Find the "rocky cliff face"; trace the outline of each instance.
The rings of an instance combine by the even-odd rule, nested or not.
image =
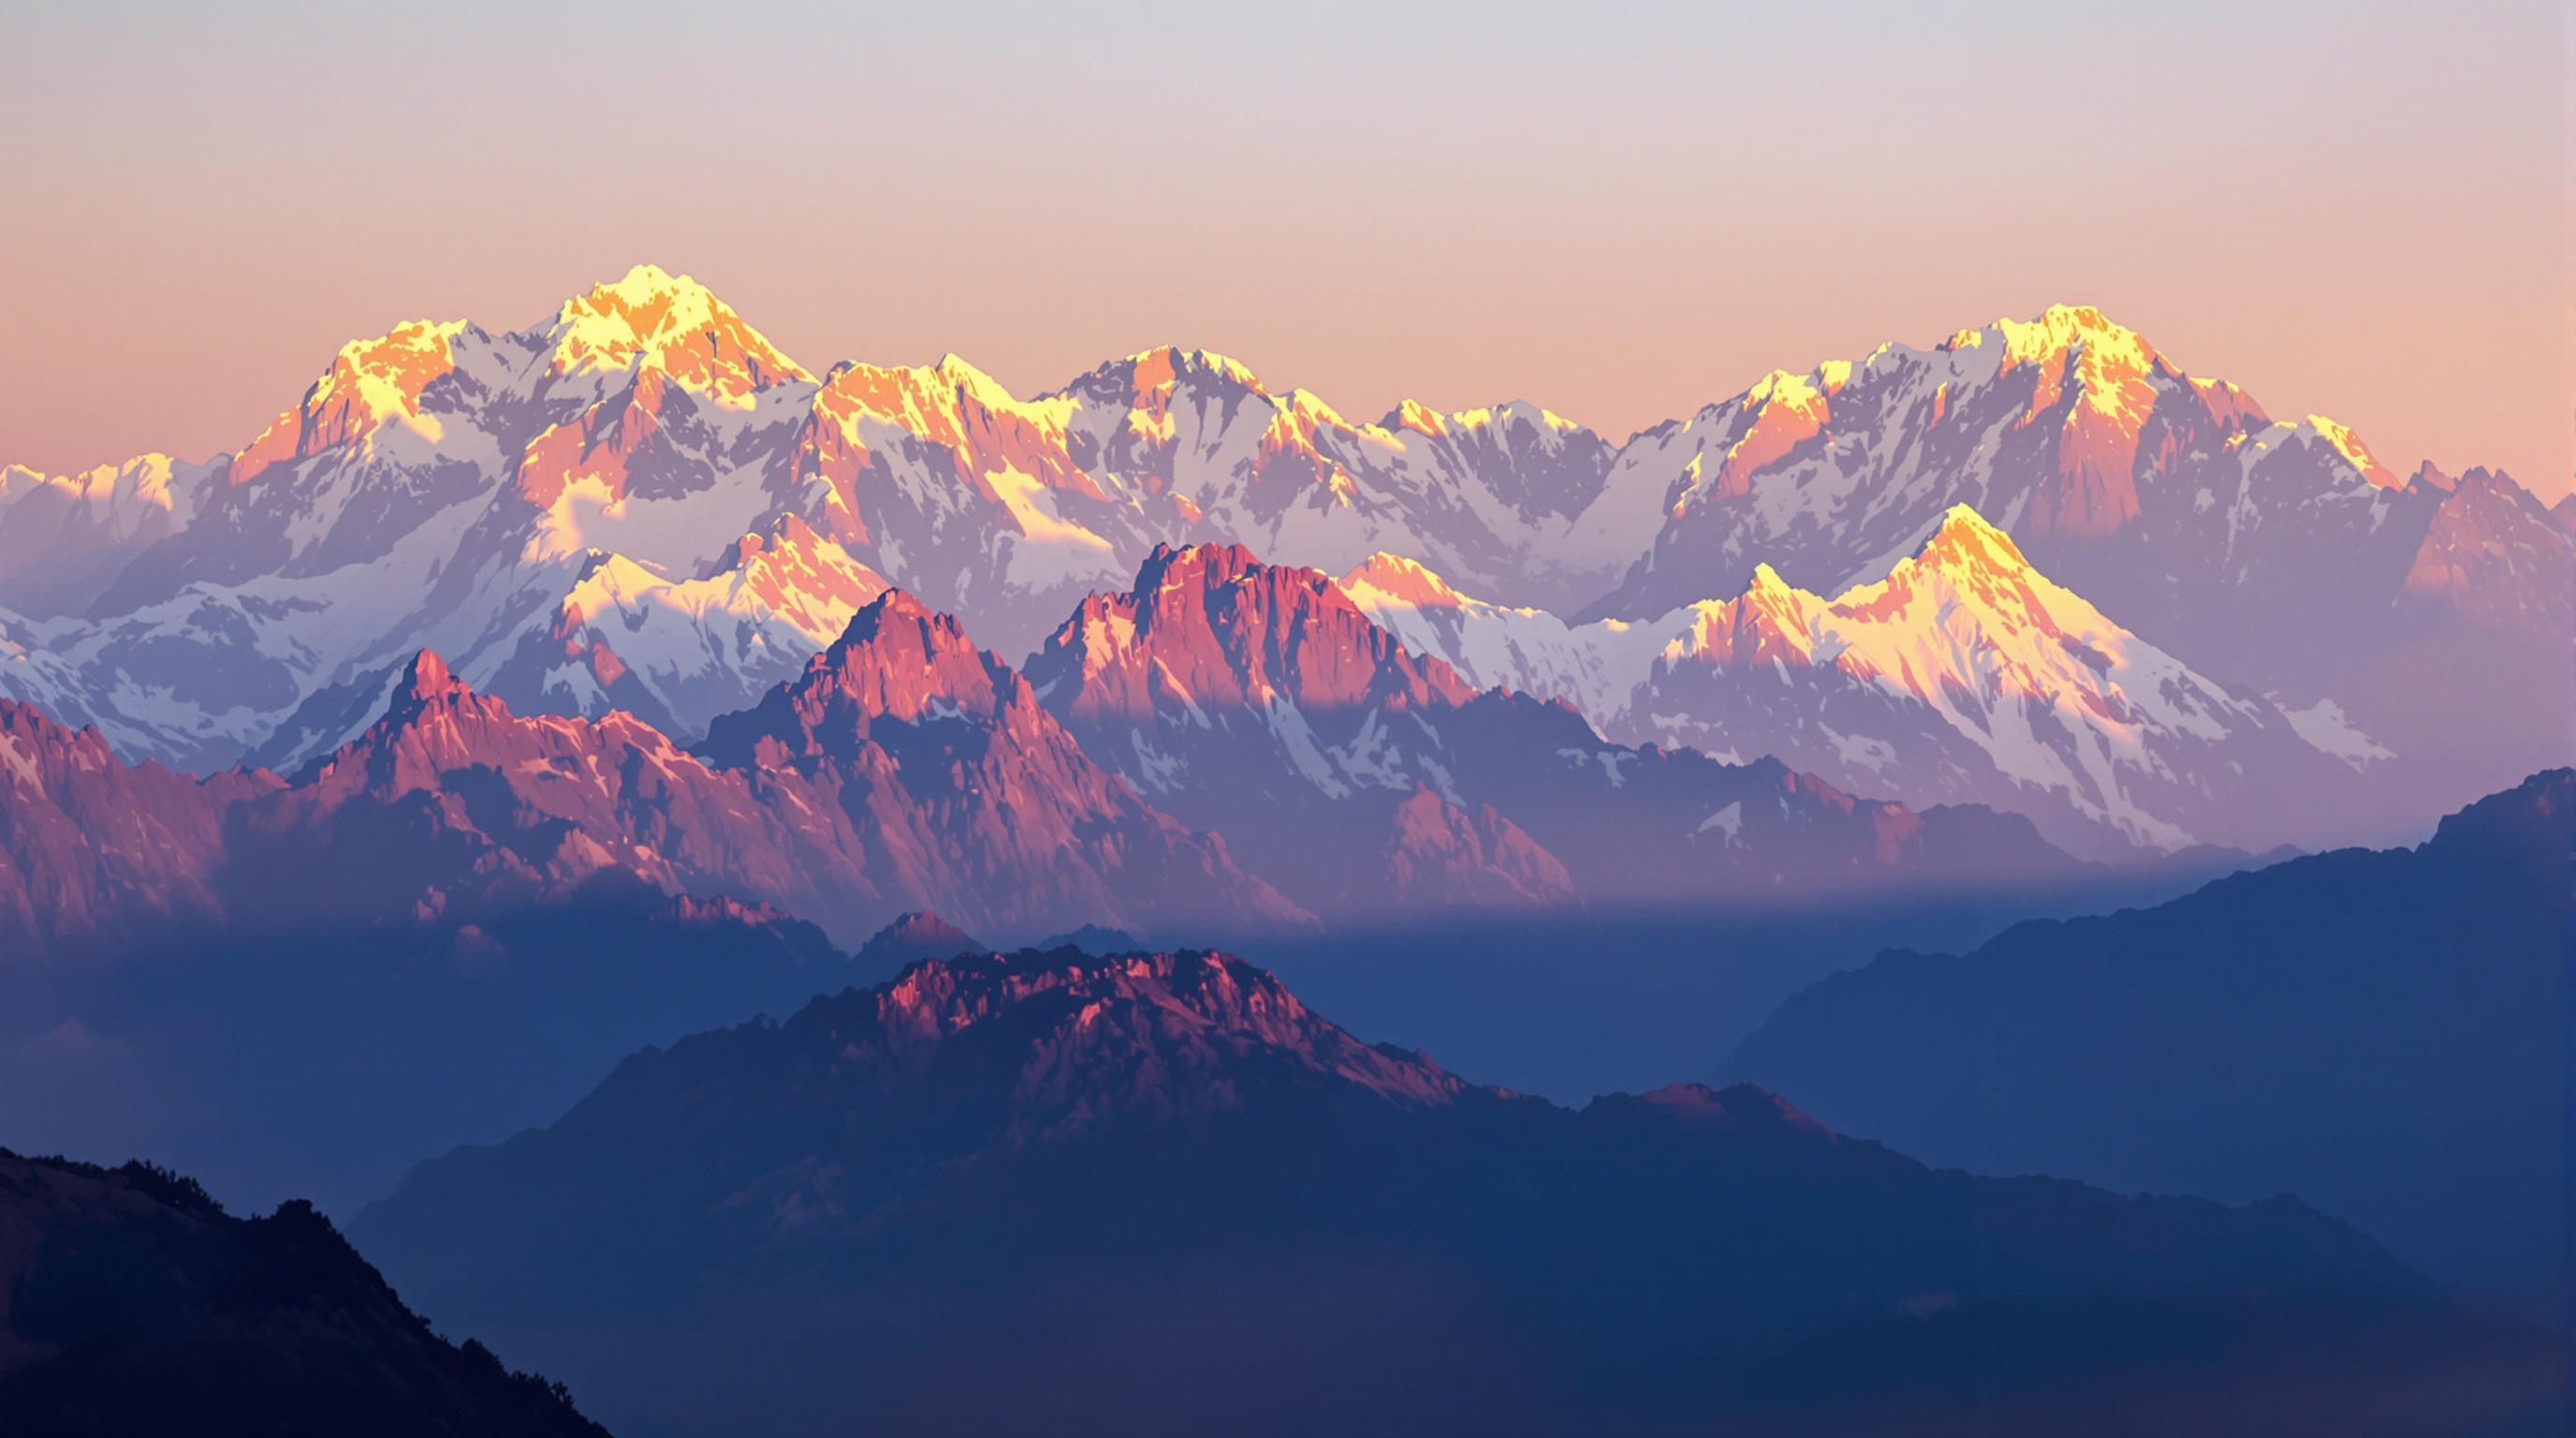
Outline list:
[[[2489,629],[2557,634],[2576,632],[2576,553],[2548,509],[2510,478],[2473,468],[2453,485],[2438,507],[2404,580],[2407,595],[2445,606]]]
[[[1489,805],[1467,807],[1451,786],[1426,784],[1416,763],[1438,714],[1471,694],[1439,660],[1418,660],[1350,605],[1316,572],[1260,564],[1240,546],[1156,550],[1128,592],[1086,598],[1028,667],[1047,707],[1094,757],[1157,802],[1222,831],[1252,866],[1319,911],[1346,915],[1467,904],[1562,906],[1577,898],[1562,865]]]

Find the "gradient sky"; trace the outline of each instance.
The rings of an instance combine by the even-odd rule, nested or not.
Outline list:
[[[2553,500],[2571,486],[2571,262],[2571,10],[2564,0],[2259,4],[1272,4],[1208,14],[1197,4],[513,4],[38,7],[0,0],[0,458],[61,471],[157,448],[193,458],[240,445],[301,393],[341,343],[419,316],[519,327],[644,259],[697,276],[808,366],[968,357],[1025,395],[1154,342],[1210,346],[1366,419],[1411,396],[1449,409],[1523,396],[1617,436],[1790,369],[2066,302],[2097,304],[2195,373],[2236,379],[2278,416],[2320,411],[2353,424],[2391,467],[2501,465]]]

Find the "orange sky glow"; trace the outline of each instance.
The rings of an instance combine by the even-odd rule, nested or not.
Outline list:
[[[0,459],[61,472],[156,449],[194,458],[244,445],[350,341],[420,317],[519,327],[642,260],[699,277],[805,366],[967,357],[1025,395],[1157,342],[1213,347],[1362,419],[1412,397],[1445,409],[1525,397],[1617,437],[1741,390],[1761,377],[2063,303],[2094,303],[2193,372],[2241,382],[2276,416],[2319,412],[2350,423],[2389,467],[2499,465],[2554,501],[2575,474],[2569,7],[2552,0],[2448,5],[2176,4],[2136,17],[2060,5],[1291,5],[819,6],[505,6],[472,1],[375,17],[312,4],[228,11],[136,4],[0,19],[0,195]]]

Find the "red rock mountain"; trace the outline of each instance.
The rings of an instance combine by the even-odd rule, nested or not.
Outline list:
[[[1444,661],[1413,656],[1316,571],[1260,564],[1240,545],[1156,549],[1127,594],[1090,596],[1030,662],[1029,671],[1049,707],[1096,758],[1166,806],[1221,824],[1252,865],[1317,912],[1345,915],[1444,905],[1548,907],[1577,901],[1564,865],[1489,804],[1464,804],[1403,757],[1430,738],[1429,719],[1473,697]]]
[[[35,955],[57,937],[86,945],[168,930],[218,916],[225,813],[284,787],[274,776],[258,771],[224,773],[201,779],[172,772],[151,761],[127,768],[95,729],[72,731],[29,706],[0,700],[0,957]]]
[[[1183,829],[1093,762],[1042,707],[1021,675],[968,640],[952,616],[931,613],[908,594],[894,590],[858,613],[841,639],[752,710],[718,719],[702,749],[717,767],[742,775],[763,803],[803,827],[828,826],[837,848],[861,861],[878,888],[922,896],[927,905],[983,932],[1032,935],[1091,922],[1139,931],[1244,929],[1305,922],[1307,916],[1233,863],[1222,840]]]
[[[801,678],[724,727],[702,759],[622,712],[598,720],[524,716],[460,683],[434,653],[416,657],[374,727],[290,785],[260,770],[196,779],[116,764],[94,732],[72,733],[20,705],[0,708],[10,774],[0,802],[10,862],[0,908],[20,944],[109,943],[177,919],[307,928],[466,918],[477,908],[561,901],[603,874],[630,875],[670,892],[765,901],[817,922],[850,945],[902,912],[934,908],[988,933],[1026,937],[1092,923],[1143,932],[1228,933],[1309,922],[1303,912],[1233,864],[1221,841],[1185,830],[1086,759],[1011,670],[967,643],[954,622],[896,591],[871,604]]]
[[[942,1045],[1006,1046],[1018,1062],[991,1075],[1006,1082],[999,1125],[981,1137],[1016,1144],[1063,1138],[1132,1111],[1156,1118],[1231,1108],[1242,1103],[1241,1070],[1256,1065],[1311,1075],[1407,1107],[1451,1103],[1472,1087],[1419,1055],[1369,1046],[1310,1010],[1269,972],[1223,953],[1136,953],[1114,957],[962,955],[915,964],[894,982],[864,996],[857,1023],[844,1021],[843,1061],[854,1070],[911,1071]]]

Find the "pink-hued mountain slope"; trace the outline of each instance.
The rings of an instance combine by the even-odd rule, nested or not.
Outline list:
[[[21,705],[2,709],[12,766],[0,809],[10,862],[0,896],[22,947],[105,945],[156,935],[173,920],[293,929],[468,919],[480,908],[560,902],[603,874],[630,876],[670,892],[761,900],[814,920],[853,945],[897,914],[933,907],[987,932],[1025,938],[1091,923],[1143,932],[1240,933],[1308,923],[1305,914],[1232,864],[1221,840],[1184,830],[1088,761],[1012,672],[899,590],[861,610],[839,642],[697,756],[635,717],[524,716],[459,681],[438,656],[424,651],[401,675],[386,713],[362,736],[290,783],[258,770],[197,780],[117,762],[94,731],[75,735]]]

